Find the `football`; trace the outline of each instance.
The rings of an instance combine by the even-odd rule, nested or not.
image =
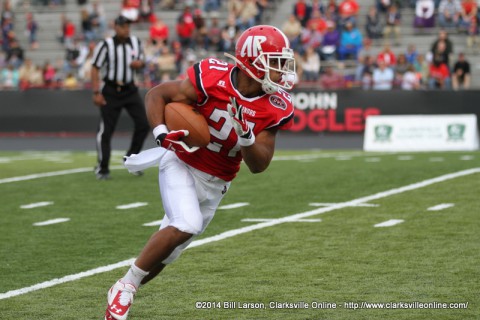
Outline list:
[[[204,147],[208,145],[210,141],[210,134],[208,125],[205,118],[193,106],[178,102],[170,102],[165,107],[165,119],[166,125],[169,130],[189,130],[189,135],[182,140],[190,147]]]

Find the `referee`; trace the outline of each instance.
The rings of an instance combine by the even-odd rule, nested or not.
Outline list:
[[[149,131],[149,127],[142,99],[134,82],[134,72],[144,67],[144,53],[140,41],[136,36],[130,35],[130,20],[123,16],[115,18],[114,25],[115,35],[99,42],[95,48],[92,65],[91,80],[93,95],[93,101],[99,108],[101,116],[96,138],[98,161],[95,171],[98,180],[109,180],[109,164],[111,152],[111,140],[121,112],[124,107],[134,122],[134,131],[129,149],[125,155],[137,154],[141,151],[144,141]],[[102,66],[105,66],[103,81],[103,88],[101,87],[100,74]],[[142,175],[139,171],[136,175]]]

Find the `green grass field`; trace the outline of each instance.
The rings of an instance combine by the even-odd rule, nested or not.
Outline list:
[[[210,226],[197,242],[155,280],[140,289],[128,319],[478,319],[480,312],[480,196],[480,152],[471,152],[379,154],[356,151],[279,151],[268,172],[252,176],[244,166],[221,205],[249,203],[241,207],[219,210]],[[134,258],[157,227],[142,225],[163,218],[163,210],[158,192],[157,169],[148,169],[143,177],[134,177],[122,168],[114,169],[111,181],[96,181],[92,171],[96,155],[86,152],[0,152],[0,319],[103,319],[107,289],[128,270],[125,264],[118,268],[84,277],[80,273]],[[38,226],[33,224],[59,218],[68,218],[67,222]],[[388,227],[373,226],[393,219],[404,221]],[[120,210],[117,206],[133,203],[147,204],[135,208]],[[55,278],[61,283],[45,288],[32,287],[41,283],[51,284]],[[309,308],[278,308],[289,303]],[[21,207],[41,202],[50,204],[31,208]],[[222,234],[217,242],[210,237]],[[262,308],[250,308],[248,304],[254,304]],[[61,171],[58,175],[44,174]],[[73,173],[67,170],[80,169]]]

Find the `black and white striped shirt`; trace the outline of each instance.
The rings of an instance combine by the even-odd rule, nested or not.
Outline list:
[[[134,82],[134,70],[129,67],[131,62],[134,60],[144,60],[144,54],[141,42],[136,36],[130,36],[126,41],[120,42],[117,37],[109,37],[99,42],[96,46],[94,52],[92,65],[100,69],[105,65],[106,67],[104,80],[114,82],[120,84],[126,84]]]

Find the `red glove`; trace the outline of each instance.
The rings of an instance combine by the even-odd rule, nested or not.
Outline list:
[[[190,152],[188,153],[194,152],[200,148],[198,147],[190,147],[181,139],[189,135],[188,130],[178,130],[176,131],[171,131],[167,133],[162,133],[157,136],[155,140],[158,145],[168,150],[179,152]]]

